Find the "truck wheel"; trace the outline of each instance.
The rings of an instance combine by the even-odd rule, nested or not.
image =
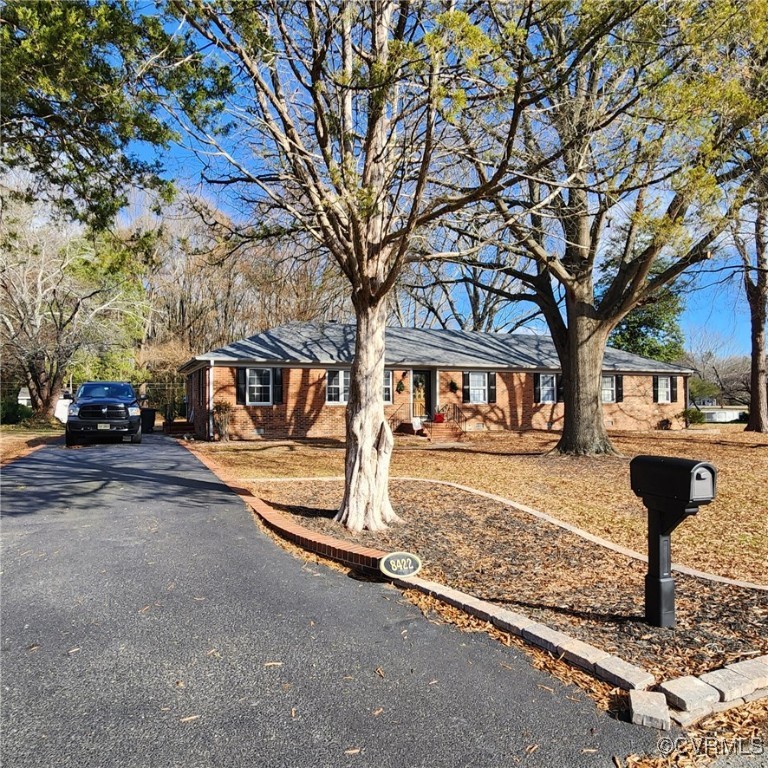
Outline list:
[[[66,430],[65,435],[65,443],[67,447],[72,447],[77,445],[77,440],[73,434]]]

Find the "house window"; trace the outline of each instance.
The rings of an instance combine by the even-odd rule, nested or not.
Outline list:
[[[655,403],[672,403],[677,402],[677,378],[670,376],[653,376],[653,398]]]
[[[279,368],[269,369],[265,368],[261,369],[240,367],[235,370],[236,388],[236,404],[252,406],[277,405],[283,403],[283,369]]]
[[[383,398],[386,404],[391,404],[393,401],[392,387],[393,389],[393,372],[390,370],[385,370],[384,373]]]
[[[326,402],[331,403],[345,404],[348,402],[350,383],[350,370],[328,370],[326,381]]]
[[[328,370],[326,380],[326,403],[346,404],[349,398],[349,394],[351,374],[351,370]],[[393,378],[391,370],[385,370],[383,384],[383,398],[385,403],[392,403],[392,398]]]
[[[482,404],[487,403],[487,374],[482,372],[470,372],[469,377],[470,396],[469,403]]]
[[[540,392],[538,402],[543,403],[557,403],[557,383],[555,374],[541,374],[539,380]]]
[[[247,378],[247,394],[246,405],[270,405],[272,402],[272,369],[253,369],[248,369]]]
[[[623,377],[620,375],[612,375],[610,376],[603,376],[601,382],[601,399],[603,403],[619,403],[623,401]]]
[[[496,403],[496,372],[465,371],[462,375],[462,402],[472,404],[492,404]]]
[[[614,376],[603,376],[601,386],[601,399],[603,403],[616,403],[616,380]]]

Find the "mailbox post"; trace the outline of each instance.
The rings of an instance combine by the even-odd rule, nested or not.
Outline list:
[[[714,499],[716,487],[716,468],[708,463],[680,458],[653,456],[637,456],[630,463],[630,479],[633,492],[643,500],[648,512],[648,570],[645,581],[645,616],[648,623],[660,627],[674,627],[676,622],[675,613],[675,584],[671,572],[671,532],[686,518],[697,513],[700,505],[708,504]]]

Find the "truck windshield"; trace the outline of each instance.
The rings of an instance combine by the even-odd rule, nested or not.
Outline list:
[[[124,399],[133,398],[133,391],[129,384],[113,384],[109,385],[100,383],[95,383],[82,385],[77,397],[94,398],[117,398]]]

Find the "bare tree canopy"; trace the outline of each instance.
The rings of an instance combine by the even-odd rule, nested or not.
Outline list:
[[[741,259],[743,268],[743,283],[750,312],[751,330],[751,357],[749,381],[750,400],[749,417],[746,430],[764,433],[768,431],[768,348],[766,340],[766,324],[768,320],[768,156],[757,157],[753,156],[755,173],[757,178],[751,194],[734,220],[732,229],[735,246]]]
[[[600,375],[606,337],[633,308],[644,304],[684,272],[707,260],[754,181],[734,148],[761,121],[768,108],[765,89],[754,85],[764,77],[768,36],[768,5],[762,0],[731,2],[661,4],[648,2],[582,3],[488,3],[486,24],[501,40],[527,10],[532,12],[535,33],[529,35],[522,55],[517,35],[504,44],[504,59],[514,71],[524,62],[529,84],[543,94],[523,113],[515,147],[518,172],[493,199],[494,208],[516,244],[510,265],[500,259],[493,265],[528,285],[547,321],[563,367],[566,406],[564,431],[557,449],[571,453],[611,452],[600,405]],[[489,159],[507,150],[508,122],[498,119],[505,109],[495,101],[485,112],[465,116],[463,152],[481,178],[486,178]],[[533,270],[518,267],[520,247],[528,254]],[[507,109],[515,119],[514,100]],[[584,42],[574,50],[573,40]]]
[[[85,237],[81,230],[56,218],[49,209],[18,203],[5,203],[0,234],[0,339],[5,360],[12,360],[22,372],[29,389],[33,408],[39,415],[52,417],[67,369],[79,351],[107,349],[131,345],[129,318],[141,321],[143,289],[129,253],[119,243]]]
[[[140,359],[157,377],[174,377],[177,368],[200,350],[210,350],[274,326],[293,321],[341,320],[349,313],[342,279],[319,254],[306,254],[306,249],[300,249],[301,259],[287,244],[263,242],[246,227],[235,227],[230,218],[207,202],[184,192],[175,203],[157,214],[145,199],[124,228],[127,232],[136,231],[148,246],[149,266],[145,280],[149,310],[146,320]]]

